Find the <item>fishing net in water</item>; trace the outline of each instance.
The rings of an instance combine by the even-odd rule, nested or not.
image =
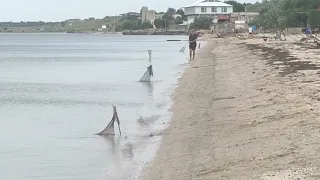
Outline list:
[[[147,67],[147,70],[143,75],[140,80],[140,82],[150,82],[152,75],[153,77],[153,72],[152,65],[151,65]]]
[[[116,106],[113,106],[113,116],[111,120],[105,129],[96,135],[104,135],[106,136],[111,135],[115,135],[114,127],[114,123],[117,122],[118,124],[120,136],[121,136],[120,122],[118,116],[116,108]]]

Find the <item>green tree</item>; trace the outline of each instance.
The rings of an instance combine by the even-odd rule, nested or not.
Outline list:
[[[147,22],[143,23],[140,27],[142,29],[146,29],[153,28],[153,25],[151,23]]]
[[[136,21],[137,28],[138,26],[139,28],[142,24],[142,20],[140,19]]]
[[[173,20],[174,19],[173,16],[176,12],[177,11],[173,8],[170,8],[170,6],[167,10],[167,12],[163,15],[162,19],[167,20]]]
[[[177,11],[173,8],[169,7],[167,10],[166,14],[170,16],[173,16],[176,12]]]
[[[187,20],[187,16],[186,16],[184,11],[182,10],[184,9],[178,9],[176,13],[177,14],[181,15],[182,19],[183,20]]]
[[[183,22],[182,18],[176,18],[175,20],[175,24],[182,24]]]
[[[117,29],[130,30],[134,30],[138,29],[138,26],[136,21],[124,20],[126,21],[123,21],[120,27],[120,28]]]
[[[259,25],[267,29],[280,29],[285,27],[286,21],[286,17],[284,12],[282,8],[283,6],[284,0],[263,0],[262,4],[263,4],[258,20],[259,21]]]
[[[263,0],[263,2],[259,4],[260,10],[260,14],[256,21],[256,24],[261,26],[267,29],[281,29],[287,27],[306,27],[307,24],[315,25],[319,25],[318,19],[320,22],[320,16],[316,9],[318,9],[320,5],[320,0]]]
[[[61,24],[62,27],[65,27],[66,24],[65,21],[62,21]]]
[[[225,3],[232,5],[233,5],[233,11],[236,12],[245,12],[245,8],[244,4],[242,4],[232,0],[228,0],[230,1],[225,1]]]
[[[154,22],[154,23],[157,29],[158,28],[164,28],[165,26],[165,22],[167,21],[160,19],[156,19]]]
[[[210,29],[210,28],[213,23],[211,18],[203,17],[199,17],[195,19],[193,23],[190,24],[189,29],[196,29],[194,30],[203,29]]]
[[[162,17],[163,20],[173,20],[174,19],[173,16],[167,15],[169,14],[164,14]]]
[[[129,20],[136,20],[139,18],[137,16],[131,15],[125,14],[127,15],[125,15],[122,17],[121,17],[120,21]]]
[[[155,23],[154,21],[156,28],[168,28],[169,26],[169,21],[165,20],[157,19],[159,20],[155,20]]]
[[[320,11],[318,10],[311,10],[308,14],[309,18],[308,19],[309,25],[314,26],[319,26],[320,24]]]
[[[319,19],[318,13],[317,13],[316,9],[318,9],[320,5],[320,0],[297,0],[293,1],[288,0],[284,0],[283,6],[282,9],[286,14],[287,18],[287,26],[304,26],[304,27],[308,24],[315,25],[319,25],[318,21],[317,23],[317,18]]]

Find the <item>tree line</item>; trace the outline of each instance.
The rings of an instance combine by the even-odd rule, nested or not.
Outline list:
[[[257,25],[266,29],[280,29],[293,27],[320,26],[320,0],[262,0],[260,14],[257,19],[253,22]]]
[[[253,4],[249,3],[242,3],[230,0],[224,2],[233,5],[234,12],[257,11],[260,15],[250,24],[253,24],[266,29],[270,29],[294,27],[320,26],[320,0],[263,0],[261,3],[257,2]],[[162,17],[161,19],[157,19],[153,22],[156,28],[170,28],[170,26],[180,24],[187,19],[183,10],[171,8],[169,7]],[[132,30],[153,28],[153,25],[149,22],[142,22],[140,18],[135,16],[128,16],[117,21],[116,30],[120,31],[123,30]],[[30,27],[53,26],[57,26],[66,27],[66,21],[58,22],[45,22],[41,21],[35,22],[24,22],[0,22],[0,27],[4,28],[21,27]],[[197,19],[190,25],[190,29],[209,29],[212,24],[212,19],[202,17]],[[174,14],[178,14],[182,17],[174,18]],[[94,18],[89,18],[88,21],[94,21]]]
[[[182,24],[184,20],[187,20],[187,17],[185,15],[183,10],[181,9],[175,10],[177,9],[171,8],[169,7],[165,13],[161,12],[157,14],[163,14],[162,18],[154,20],[154,24],[156,28],[169,28],[171,25]],[[142,22],[140,18],[136,16],[131,15],[129,15],[122,18],[116,28],[117,31],[126,30],[133,30],[144,29],[153,28],[153,25],[149,22]],[[181,17],[174,18],[175,13],[176,14],[177,14],[181,16]]]

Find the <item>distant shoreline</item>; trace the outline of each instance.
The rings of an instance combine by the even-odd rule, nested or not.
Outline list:
[[[0,32],[0,34],[101,34],[120,35],[187,35],[190,33],[187,31],[133,31],[115,32],[70,32],[64,31],[66,32]]]
[[[133,30],[129,31],[123,31],[122,34],[125,35],[188,35],[189,33],[189,31],[183,30]]]
[[[62,32],[0,32],[0,34],[44,34],[48,33],[53,34],[122,34],[122,32],[114,32],[116,33],[112,32],[69,32],[66,31]]]

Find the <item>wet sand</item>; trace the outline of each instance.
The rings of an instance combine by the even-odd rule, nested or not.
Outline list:
[[[313,45],[303,44],[289,37],[287,42],[265,42],[261,39],[253,39],[241,40],[236,38],[210,39],[207,44],[197,55],[196,60],[191,62],[189,68],[185,71],[173,96],[174,103],[172,108],[173,116],[170,127],[165,131],[163,141],[154,160],[144,171],[143,180],[203,180],[234,179],[238,180],[257,179],[320,179],[320,144],[319,140],[320,134],[319,112],[320,108],[320,92],[319,88],[320,60],[319,50],[306,48]]]

